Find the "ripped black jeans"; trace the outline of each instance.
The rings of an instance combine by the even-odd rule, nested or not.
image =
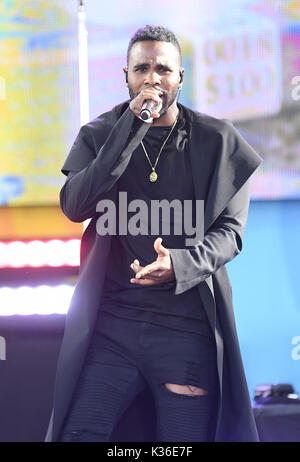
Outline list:
[[[60,441],[108,441],[115,426],[125,411],[135,398],[146,386],[150,387],[155,402],[157,441],[181,442],[208,441],[208,433],[209,423],[214,416],[217,391],[216,347],[214,337],[172,329],[154,324],[118,317],[109,313],[101,313],[101,321],[93,334],[86,359],[61,433]],[[191,386],[189,394],[171,390],[164,384],[187,385]],[[198,395],[195,387],[206,391]]]

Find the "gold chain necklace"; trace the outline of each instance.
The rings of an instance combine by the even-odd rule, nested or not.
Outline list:
[[[150,181],[153,182],[157,181],[158,176],[155,170],[157,164],[161,153],[173,130],[177,122],[178,118],[178,116],[177,116],[169,133],[167,137],[163,143],[156,160],[154,166],[152,164],[145,148],[145,147],[142,140],[141,143],[146,156],[150,164],[151,165],[152,171],[149,176]]]

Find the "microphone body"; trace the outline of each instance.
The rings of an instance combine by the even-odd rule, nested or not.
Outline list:
[[[140,114],[141,119],[146,120],[152,117],[152,113],[154,110],[158,105],[158,103],[152,100],[145,100],[141,109]]]

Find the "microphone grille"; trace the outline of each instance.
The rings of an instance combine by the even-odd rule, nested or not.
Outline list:
[[[144,109],[143,111],[142,109],[140,116],[143,120],[147,120],[151,115],[151,113],[148,109]]]

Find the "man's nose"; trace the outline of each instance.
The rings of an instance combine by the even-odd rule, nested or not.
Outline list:
[[[150,71],[146,74],[145,78],[145,82],[144,82],[146,85],[153,86],[161,83],[160,75],[156,72],[154,71]]]

